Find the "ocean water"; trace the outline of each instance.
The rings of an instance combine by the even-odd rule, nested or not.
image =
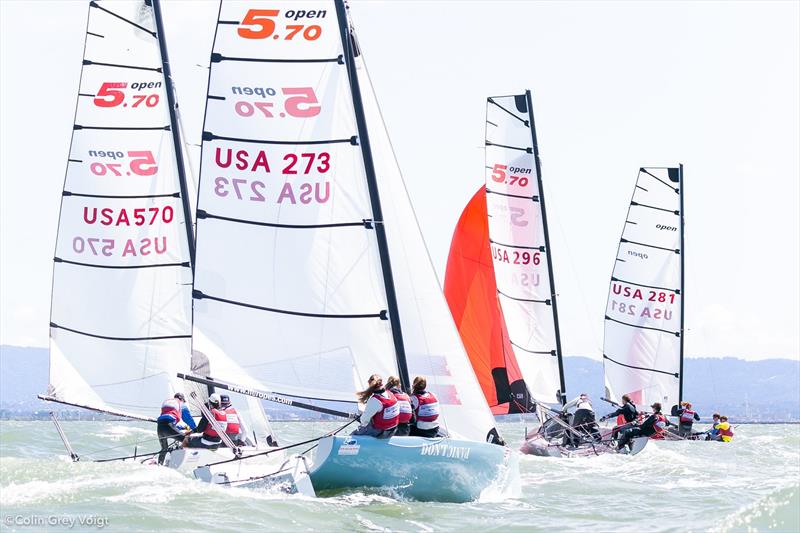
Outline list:
[[[0,426],[0,530],[5,531],[260,531],[397,531],[420,532],[449,531],[568,531],[611,532],[638,531],[800,531],[800,425],[739,425],[734,443],[684,442],[652,442],[636,457],[609,455],[571,460],[520,456],[522,495],[513,499],[480,501],[466,504],[443,504],[403,500],[390,493],[354,493],[328,498],[311,498],[207,485],[190,479],[172,470],[130,463],[91,463],[87,459],[129,454],[137,442],[140,453],[157,449],[152,426],[119,422],[62,422],[65,431],[83,460],[75,464],[69,460],[51,422],[1,421]],[[301,441],[334,428],[335,424],[294,422],[274,424],[284,443]],[[524,430],[522,422],[503,422],[498,427],[509,442],[519,443]],[[114,447],[91,456],[90,452]]]

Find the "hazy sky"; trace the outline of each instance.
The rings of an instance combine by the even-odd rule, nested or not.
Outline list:
[[[410,193],[439,274],[443,276],[452,231],[463,206],[482,182],[485,96],[532,90],[550,225],[565,354],[601,357],[603,317],[610,273],[638,167],[685,164],[687,355],[800,358],[800,6],[799,2],[501,2],[351,1],[355,25]],[[0,6],[0,118],[0,343],[47,346],[52,261],[58,212],[74,114],[88,2],[1,1]],[[167,37],[189,142],[198,142],[217,1],[164,0]]]

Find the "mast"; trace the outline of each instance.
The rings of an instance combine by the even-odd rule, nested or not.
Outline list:
[[[374,220],[372,222],[375,229],[388,308],[388,312],[400,381],[403,388],[407,389],[411,386],[403,339],[395,287],[390,258],[374,164],[372,156],[360,88],[356,70],[353,49],[345,7],[343,0],[335,0],[336,9],[343,48],[344,58],[347,68],[357,126],[359,142],[363,158],[371,206]]]
[[[165,80],[165,90],[168,102],[168,108],[170,119],[170,126],[180,187],[180,191],[187,237],[192,275],[195,269],[195,241],[188,191],[179,124],[176,113],[177,105],[174,93],[170,64],[167,50],[160,4],[160,0],[147,0],[152,3],[157,35]]]
[[[530,90],[526,90],[526,98],[530,123],[536,172],[539,190],[539,200],[541,204],[542,221],[545,243],[547,264],[551,290],[552,291],[551,298],[555,333],[556,349],[556,356],[558,360],[560,387],[560,400],[563,406],[566,402],[566,390],[560,336],[556,298],[556,291],[553,273],[551,250],[546,213],[545,201],[537,139],[533,114],[532,99]]]
[[[679,389],[678,406],[682,400],[683,394],[684,358],[684,338],[685,328],[684,307],[685,303],[684,278],[684,262],[685,258],[684,235],[684,188],[683,163],[679,164],[679,194],[680,202],[679,206],[680,214],[680,258],[681,278],[680,283],[681,299],[680,297],[681,307],[680,343]]]

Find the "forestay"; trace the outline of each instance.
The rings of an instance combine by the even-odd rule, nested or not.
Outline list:
[[[682,314],[682,222],[681,203],[682,171],[678,168],[641,168],[639,172],[618,249],[611,280],[605,317],[604,362],[606,391],[609,398],[618,402],[623,394],[628,394],[637,405],[648,406],[657,400],[666,409],[680,401]]]
[[[552,404],[559,403],[564,392],[553,283],[541,180],[537,163],[538,154],[530,104],[530,93],[523,95],[492,97],[487,99],[486,133],[486,196],[489,238],[498,296],[506,325],[509,343],[528,389],[536,401]],[[515,391],[515,401],[524,401],[524,397],[516,398],[521,392]]]
[[[59,219],[59,228],[55,252],[50,327],[50,384],[48,395],[55,400],[140,418],[154,417],[162,400],[172,395],[179,386],[175,373],[189,367],[191,324],[191,275],[188,246],[158,42],[151,8],[140,1],[90,2],[80,88]]]

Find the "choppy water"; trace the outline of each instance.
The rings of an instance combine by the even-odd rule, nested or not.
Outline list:
[[[0,531],[66,531],[74,520],[73,531],[94,530],[122,531],[167,529],[176,531],[550,531],[554,530],[603,532],[640,531],[798,531],[800,527],[800,426],[740,426],[732,444],[697,442],[652,442],[636,457],[610,455],[585,459],[520,458],[522,494],[518,499],[457,504],[425,503],[399,500],[388,494],[358,494],[316,499],[212,486],[191,480],[169,469],[134,464],[70,462],[51,422],[0,422]],[[63,422],[65,430],[78,454],[113,446],[122,446],[96,457],[130,453],[139,440],[139,452],[156,449],[152,428],[117,422]],[[274,424],[286,443],[316,436],[334,425],[296,422]],[[509,441],[518,443],[524,430],[521,423],[501,423],[500,430]]]

